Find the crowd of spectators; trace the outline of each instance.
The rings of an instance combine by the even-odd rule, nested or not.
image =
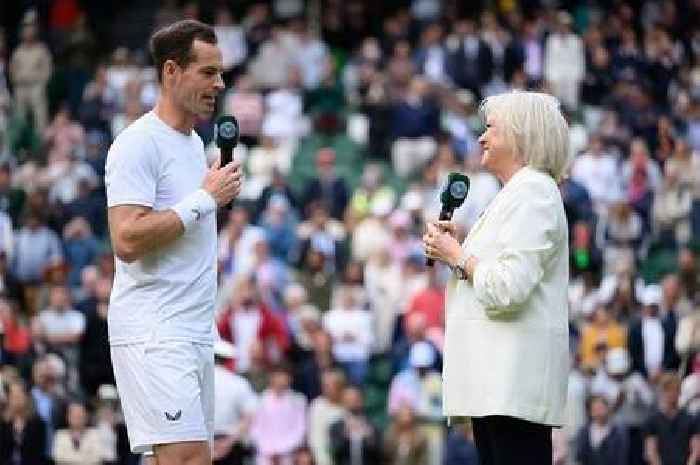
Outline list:
[[[441,365],[446,267],[426,267],[420,240],[426,220],[438,217],[440,184],[451,170],[470,175],[470,196],[454,217],[464,235],[500,189],[497,179],[479,169],[480,99],[510,89],[538,89],[557,95],[571,126],[571,175],[560,185],[570,228],[571,273],[570,304],[571,365],[567,424],[554,432],[555,465],[683,465],[700,447],[700,241],[700,2],[683,0],[490,2],[492,10],[449,0],[393,1],[378,13],[378,3],[360,0],[275,0],[268,2],[125,2],[145,17],[126,42],[95,26],[109,23],[89,1],[57,0],[23,10],[16,29],[0,30],[0,385],[0,464],[133,464],[110,365],[106,318],[114,267],[107,229],[103,178],[106,153],[114,136],[154,105],[159,90],[146,48],[148,33],[179,18],[196,18],[214,25],[222,52],[227,89],[219,101],[219,113],[234,114],[241,124],[242,140],[233,155],[245,165],[245,187],[233,210],[220,212],[217,325],[223,341],[217,345],[215,459],[218,464],[477,465],[469,424],[447,425],[441,414]],[[212,159],[219,155],[212,143],[212,120],[196,125]]]

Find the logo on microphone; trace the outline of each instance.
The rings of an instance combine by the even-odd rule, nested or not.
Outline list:
[[[450,193],[454,198],[459,199],[464,199],[467,194],[467,184],[463,181],[458,181],[451,184],[450,189]]]
[[[229,121],[225,121],[220,124],[217,128],[219,137],[226,139],[235,139],[237,132],[237,127],[233,122]]]

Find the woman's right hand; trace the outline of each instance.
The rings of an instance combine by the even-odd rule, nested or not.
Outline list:
[[[451,221],[441,220],[443,221],[432,222],[435,226],[442,231],[450,234],[453,238],[457,239],[457,225]]]

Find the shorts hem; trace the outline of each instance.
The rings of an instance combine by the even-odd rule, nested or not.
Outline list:
[[[153,446],[167,444],[204,441],[205,442],[210,440],[210,434],[198,431],[196,432],[185,432],[172,435],[163,435],[156,438],[150,438],[136,443],[131,447],[131,451],[137,454],[152,453],[153,449]]]

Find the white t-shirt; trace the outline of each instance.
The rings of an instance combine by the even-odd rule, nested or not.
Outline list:
[[[80,312],[71,308],[67,309],[62,312],[52,308],[47,308],[39,314],[39,319],[42,324],[47,335],[52,336],[58,336],[68,334],[83,333],[86,325],[86,320],[84,315]]]
[[[231,372],[225,368],[217,365],[214,371],[214,378],[215,394],[214,403],[215,407],[214,428],[214,434],[221,434],[230,435],[235,429],[239,427],[241,421],[244,416],[253,414],[257,407],[258,400],[257,396],[246,379],[236,374]]]
[[[182,340],[213,345],[215,332],[214,321],[214,304],[217,290],[216,277],[216,217],[210,213],[202,218],[182,236],[166,246],[160,247],[129,264],[115,257],[116,270],[108,314],[109,339],[112,345],[167,340]],[[206,159],[202,139],[193,131],[187,136],[177,131],[160,120],[152,111],[137,120],[118,135],[108,153],[105,178],[108,207],[127,204],[148,206],[159,212],[170,208],[190,194],[200,188],[207,169]]]

